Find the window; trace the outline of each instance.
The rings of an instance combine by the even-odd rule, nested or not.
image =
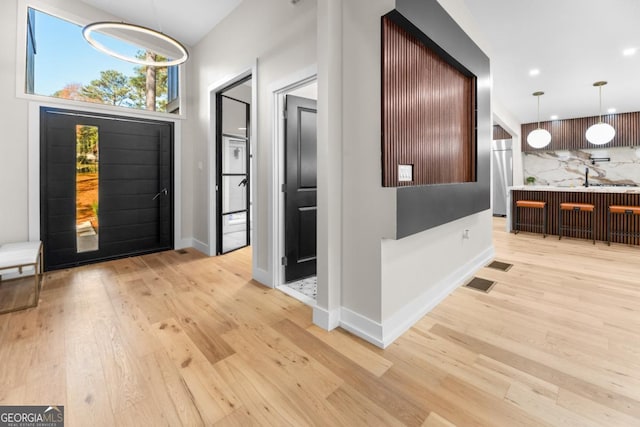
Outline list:
[[[99,250],[99,221],[98,217],[99,201],[99,133],[98,126],[76,125],[76,229],[77,253]]]
[[[40,11],[29,7],[27,18],[26,74],[25,93],[143,110],[179,113],[178,67],[150,67],[138,65],[109,56],[96,50],[88,44],[82,36],[82,26]],[[145,57],[151,53],[141,45],[102,35],[100,42],[132,56]]]

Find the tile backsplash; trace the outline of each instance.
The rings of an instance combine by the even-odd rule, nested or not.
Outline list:
[[[589,149],[574,151],[540,151],[523,153],[523,167],[525,184],[528,176],[536,177],[535,185],[541,185],[560,186],[564,187],[583,186],[585,178],[585,169],[589,167],[589,182],[594,184],[615,185],[613,184],[640,185],[640,148],[634,147],[619,147],[615,148]],[[594,165],[591,158],[609,158],[609,160],[596,160]]]

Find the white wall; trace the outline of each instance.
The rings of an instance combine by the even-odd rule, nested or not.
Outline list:
[[[0,50],[2,54],[0,58],[0,93],[2,93],[2,102],[0,102],[0,126],[2,133],[0,140],[0,243],[24,240],[28,240],[28,203],[27,184],[28,172],[27,165],[28,161],[27,154],[27,126],[28,106],[25,100],[17,99],[15,95],[16,75],[17,11],[17,1],[0,1]]]
[[[251,243],[257,246],[258,259],[254,261],[261,270],[270,270],[269,226],[271,222],[268,199],[273,145],[272,136],[272,97],[268,90],[271,83],[316,63],[316,0],[304,0],[294,6],[285,0],[245,0],[194,48],[189,63],[189,99],[193,101],[189,106],[189,116],[185,128],[185,141],[193,143],[193,153],[188,153],[193,169],[193,237],[207,245],[216,245],[209,241],[208,204],[210,199],[208,192],[208,168],[216,166],[207,163],[210,139],[209,89],[243,72],[258,60],[256,85],[258,90],[257,105],[258,117],[252,120],[257,120],[256,149],[254,156],[254,182],[256,198],[254,202],[254,227],[257,233],[257,240]],[[198,167],[202,161],[202,170]]]
[[[382,264],[381,239],[395,236],[395,189],[382,187],[381,152],[381,78],[380,17],[393,9],[395,5],[395,0],[348,0],[343,3],[343,212],[342,307],[375,322],[381,321],[382,307],[382,293],[381,268]]]

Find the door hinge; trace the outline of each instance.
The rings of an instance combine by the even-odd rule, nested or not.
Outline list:
[[[284,109],[283,112],[282,118],[285,120],[287,120],[287,109]]]
[[[286,255],[285,257],[284,255],[281,259],[281,264],[286,267],[288,263]]]
[[[286,184],[282,183],[284,184],[281,184],[281,192],[286,193],[287,189],[286,191]]]

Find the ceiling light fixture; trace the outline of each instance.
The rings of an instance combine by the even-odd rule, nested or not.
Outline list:
[[[540,74],[540,70],[538,69],[533,69],[529,71],[529,75],[532,76],[536,76]]]
[[[585,136],[589,142],[595,145],[602,145],[608,143],[615,137],[616,131],[612,126],[602,121],[602,86],[606,85],[607,81],[598,81],[592,85],[599,88],[599,121],[587,129]]]
[[[538,111],[537,113],[538,123],[538,127],[534,130],[529,133],[527,137],[527,142],[531,147],[536,148],[542,148],[546,146],[550,143],[551,139],[551,134],[547,130],[540,128],[540,96],[544,95],[544,92],[539,91],[531,94],[537,98]]]
[[[622,53],[623,53],[624,56],[632,56],[637,52],[637,48],[626,48],[628,49],[624,49]]]
[[[551,115],[550,118],[552,120],[556,120],[560,117],[557,115]]]
[[[188,52],[184,45],[173,38],[155,30],[138,25],[119,22],[104,21],[92,23],[84,27],[82,31],[82,35],[88,43],[98,50],[109,55],[122,60],[140,65],[149,66],[165,67],[177,65],[184,63],[188,58]],[[161,61],[149,60],[145,58],[139,58],[122,54],[111,49],[99,42],[94,38],[92,33],[105,30],[121,30],[134,32],[151,37],[162,43],[166,43],[180,55],[178,58],[165,61]]]

